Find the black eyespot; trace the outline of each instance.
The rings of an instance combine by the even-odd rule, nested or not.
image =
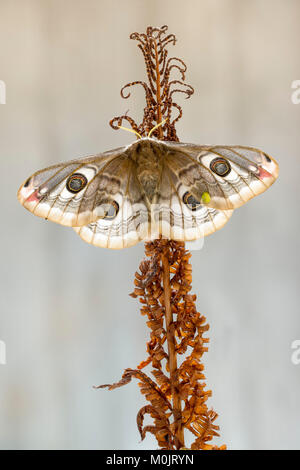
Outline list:
[[[264,152],[264,155],[268,163],[272,162],[271,161],[271,158],[266,154]]]
[[[31,178],[32,177],[29,177],[24,184],[24,186],[25,188],[29,186]]]
[[[110,220],[114,219],[117,215],[119,211],[119,205],[116,201],[112,201],[112,202],[105,205],[105,214],[104,219],[106,220]]]
[[[201,203],[196,199],[194,197],[191,193],[187,192],[186,192],[183,197],[183,202],[187,205],[190,210],[195,211],[199,209],[201,205]]]
[[[210,169],[219,176],[223,177],[227,176],[230,172],[231,171],[231,167],[228,161],[222,158],[218,157],[214,159],[213,159],[210,164]]]
[[[68,190],[72,193],[77,193],[83,189],[86,185],[88,181],[84,174],[77,173],[73,173],[68,179],[66,183],[66,186]]]

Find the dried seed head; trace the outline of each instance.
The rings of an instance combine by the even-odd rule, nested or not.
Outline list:
[[[142,122],[138,125],[135,120],[126,114],[113,118],[110,122],[111,127],[116,130],[120,128],[125,120],[130,125],[133,131],[138,134],[145,137],[151,132],[153,136],[161,140],[178,141],[175,125],[182,116],[182,108],[173,100],[173,95],[177,93],[182,93],[187,99],[194,93],[194,89],[189,85],[185,84],[185,80],[186,64],[180,59],[176,57],[168,58],[168,53],[167,46],[176,42],[176,37],[172,34],[167,34],[167,25],[159,28],[148,27],[146,33],[131,33],[130,39],[136,40],[144,58],[147,73],[148,83],[141,81],[136,81],[126,84],[121,90],[121,97],[127,100],[130,96],[130,88],[137,85],[142,86],[145,93],[146,105]],[[172,71],[176,71],[179,75],[179,79],[170,80]],[[166,120],[160,127],[154,128],[159,124]],[[174,111],[178,114],[174,117]]]

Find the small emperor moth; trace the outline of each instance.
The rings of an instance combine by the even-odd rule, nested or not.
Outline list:
[[[263,152],[254,148],[239,146],[203,146],[175,142],[161,141],[147,136],[136,141],[130,145],[96,155],[78,159],[48,167],[35,173],[24,182],[18,192],[18,199],[23,206],[37,216],[74,228],[83,240],[96,246],[118,249],[134,245],[140,241],[162,237],[182,241],[191,241],[210,234],[221,228],[232,215],[233,210],[267,189],[278,177],[278,165],[276,161]]]

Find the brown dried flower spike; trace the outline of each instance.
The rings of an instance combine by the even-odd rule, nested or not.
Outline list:
[[[204,316],[197,311],[195,304],[196,296],[191,294],[192,270],[190,259],[191,255],[185,248],[184,243],[162,239],[145,243],[146,259],[141,262],[139,272],[135,273],[135,288],[131,296],[141,301],[141,314],[147,317],[147,325],[150,329],[150,339],[147,345],[148,358],[139,364],[136,369],[126,369],[120,381],[111,385],[102,385],[96,388],[107,387],[111,390],[129,383],[133,377],[138,378],[141,391],[148,403],[138,411],[137,422],[142,441],[148,432],[154,435],[161,449],[171,450],[186,449],[185,438],[185,430],[195,437],[189,449],[214,450],[224,450],[226,446],[217,447],[211,444],[211,440],[218,435],[219,427],[214,423],[218,415],[207,407],[207,400],[211,395],[211,391],[206,390],[204,367],[201,360],[209,341],[204,335],[209,327]],[[185,93],[188,97],[193,93],[193,89],[184,83],[186,67],[183,61],[177,58],[168,59],[166,46],[170,43],[175,44],[175,35],[166,35],[167,25],[159,29],[148,27],[146,34],[133,33],[130,37],[137,40],[145,60],[149,84],[139,81],[128,84],[122,89],[121,94],[124,98],[129,98],[123,93],[125,89],[138,83],[144,87],[147,102],[142,123],[138,126],[133,119],[126,115],[114,118],[110,124],[117,130],[124,120],[128,121],[136,132],[145,136],[157,124],[168,118],[165,124],[155,129],[154,135],[161,140],[178,140],[175,128],[175,124],[182,115],[181,107],[171,100],[175,92]],[[180,72],[182,79],[169,81],[170,73],[173,68]],[[144,416],[149,414],[153,421],[152,425],[144,425]],[[141,370],[150,365],[154,380]],[[174,107],[179,113],[173,120],[171,115]],[[179,367],[177,360],[178,354],[183,358]],[[178,85],[184,88],[173,88]]]
[[[175,45],[176,39],[173,34],[165,35],[168,28],[166,25],[161,28],[156,28],[148,27],[145,35],[137,32],[131,34],[130,38],[138,41],[138,46],[142,52],[144,57],[148,79],[148,84],[143,81],[137,81],[126,84],[121,90],[121,96],[126,99],[130,97],[130,92],[124,94],[125,90],[135,85],[140,85],[144,88],[146,101],[146,106],[144,110],[143,122],[139,125],[130,117],[126,114],[112,119],[109,124],[116,130],[122,125],[123,120],[127,121],[131,126],[133,130],[137,132],[142,136],[147,136],[154,126],[166,120],[165,124],[157,128],[152,135],[160,140],[177,141],[179,140],[176,133],[175,124],[182,116],[182,110],[180,106],[172,100],[175,93],[184,93],[188,99],[195,91],[191,86],[184,83],[185,78],[186,66],[182,60],[176,57],[168,58],[167,44],[171,44]],[[172,69],[178,70],[181,80],[170,80],[170,76]],[[172,119],[172,111],[175,107],[177,111],[177,116]]]

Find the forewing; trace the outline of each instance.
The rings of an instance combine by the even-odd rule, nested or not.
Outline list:
[[[95,221],[105,216],[107,206],[115,199],[119,204],[126,190],[126,179],[124,175],[128,174],[130,164],[123,148],[93,156],[87,157],[56,165],[34,173],[20,188],[18,192],[18,199],[24,207],[36,215],[67,226],[81,226]]]
[[[223,210],[229,210],[239,207],[255,196],[263,192],[274,183],[278,175],[278,165],[276,161],[263,152],[254,148],[238,146],[201,146],[167,142],[166,162],[170,169],[177,177],[177,190],[180,184],[188,187],[190,192],[200,202],[205,192],[206,206]]]

